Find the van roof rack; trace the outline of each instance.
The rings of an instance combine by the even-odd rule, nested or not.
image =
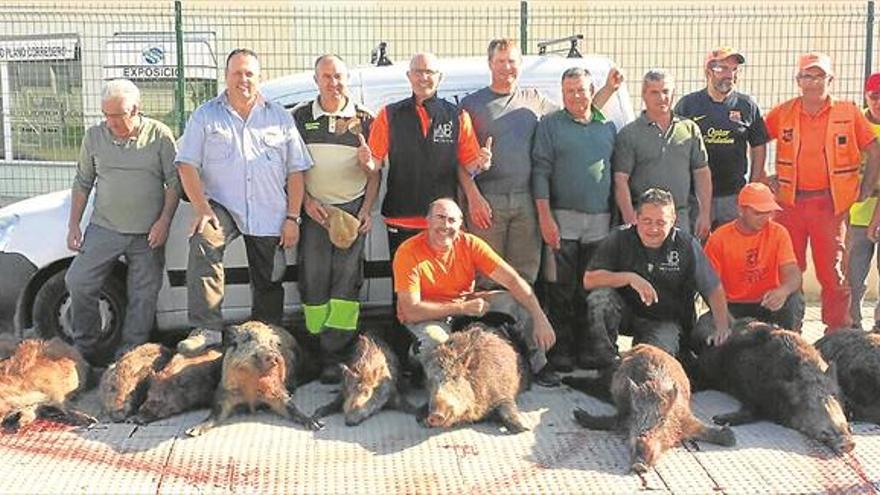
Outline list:
[[[567,53],[566,58],[583,58],[577,48],[578,42],[583,39],[583,34],[576,34],[571,36],[562,38],[544,41],[538,43],[539,55],[547,55],[549,46],[556,45],[565,43],[569,43],[569,47]],[[565,51],[565,48],[560,48],[549,51],[549,53],[561,53]]]
[[[371,55],[370,64],[377,66],[388,66],[394,63],[387,57],[386,48],[387,50],[387,43],[381,40],[378,45],[371,51]]]

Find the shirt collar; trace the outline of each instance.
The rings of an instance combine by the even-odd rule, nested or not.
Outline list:
[[[603,113],[599,109],[595,107],[591,107],[591,111],[590,118],[588,123],[596,122],[599,123],[604,123],[607,119]],[[563,108],[563,110],[568,117],[572,120],[579,123],[584,123],[571,115],[567,110]]]
[[[228,98],[228,90],[224,90],[217,98],[219,102],[231,110],[234,111]],[[264,107],[268,104],[268,102],[261,93],[258,93],[254,109]]]
[[[312,113],[314,118],[317,119],[323,116],[329,116],[347,118],[355,117],[355,104],[350,97],[346,97],[346,102],[340,110],[333,112],[326,112],[321,106],[319,102],[319,97],[313,101],[312,108]]]
[[[649,120],[646,114],[646,110],[642,110],[641,114],[638,120],[646,125],[652,126],[656,126],[655,122]],[[675,124],[681,121],[682,119],[673,112],[672,117],[670,123],[670,127]]]

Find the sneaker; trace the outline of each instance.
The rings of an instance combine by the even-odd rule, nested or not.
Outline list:
[[[319,379],[320,383],[325,384],[338,384],[342,382],[342,376],[341,369],[339,364],[329,364],[324,366],[321,372]]]
[[[561,378],[555,371],[551,370],[549,366],[546,366],[534,375],[534,382],[538,385],[549,388],[558,387],[562,384]]]
[[[190,332],[188,337],[178,343],[177,347],[177,351],[185,356],[189,357],[196,356],[205,352],[208,348],[221,346],[222,340],[222,332],[217,330],[203,329],[195,329]]]

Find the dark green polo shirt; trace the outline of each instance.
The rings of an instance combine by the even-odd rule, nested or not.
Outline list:
[[[617,137],[613,161],[613,171],[628,174],[631,194],[634,204],[645,190],[656,187],[665,189],[672,192],[677,209],[687,208],[689,195],[691,191],[693,171],[707,166],[708,158],[699,127],[693,121],[675,116],[665,133],[642,112],[641,116],[621,129]]]

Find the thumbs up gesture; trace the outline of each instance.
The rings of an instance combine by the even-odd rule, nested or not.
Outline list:
[[[358,133],[359,144],[357,153],[358,161],[358,165],[368,174],[374,173],[377,169],[371,150],[363,134],[362,133]]]
[[[488,170],[491,166],[493,137],[489,135],[484,145],[480,150],[473,169],[477,173]]]

